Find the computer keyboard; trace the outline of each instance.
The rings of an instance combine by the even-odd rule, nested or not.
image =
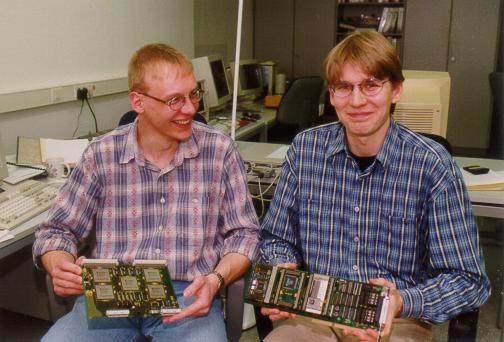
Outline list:
[[[33,180],[28,180],[0,194],[0,229],[5,229],[10,230],[16,227],[22,223],[49,209],[58,193],[61,183],[51,183],[51,184]]]

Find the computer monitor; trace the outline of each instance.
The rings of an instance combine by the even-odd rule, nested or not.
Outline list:
[[[262,70],[261,65],[258,60],[250,59],[245,60],[240,60],[239,65],[238,74],[239,78],[238,87],[238,96],[242,98],[253,100],[262,95],[263,89]],[[234,77],[235,67],[235,63],[231,61],[230,66],[232,76]]]
[[[208,122],[209,118],[209,114],[208,101],[208,96],[205,85],[205,80],[198,80],[197,83],[198,88],[202,90],[203,91],[203,95],[201,98],[199,102],[198,110],[197,112],[203,116]]]
[[[205,80],[205,85],[208,98],[208,105],[210,109],[215,109],[223,107],[231,100],[231,92],[224,63],[222,57],[219,55],[214,55],[210,56],[207,56],[195,58],[192,61],[195,76],[197,80]]]
[[[403,95],[395,108],[393,116],[396,121],[404,125],[414,131],[435,134],[442,136],[446,138],[449,109],[450,95],[450,77],[447,72],[433,71],[407,70],[403,70],[403,74],[405,78]]]

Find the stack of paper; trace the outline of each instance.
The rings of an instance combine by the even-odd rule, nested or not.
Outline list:
[[[504,190],[504,171],[496,171],[490,170],[487,174],[474,175],[462,169],[461,170],[462,174],[465,182],[467,186],[468,190],[475,191],[495,191]]]

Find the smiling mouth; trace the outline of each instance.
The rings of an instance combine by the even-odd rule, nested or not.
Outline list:
[[[191,123],[192,120],[175,120],[173,121],[177,124],[185,125]]]

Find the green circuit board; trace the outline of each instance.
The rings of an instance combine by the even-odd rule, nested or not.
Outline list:
[[[247,276],[247,284],[245,288],[245,301],[254,305],[271,307],[325,321],[337,326],[354,329],[372,329],[380,331],[385,321],[389,299],[389,289],[386,287],[374,285],[368,283],[356,282],[308,272],[261,264],[255,264]]]
[[[137,260],[131,265],[120,264],[114,259],[85,259],[81,265],[83,282],[83,290],[86,301],[87,313],[88,318],[109,317],[125,317],[136,316],[140,317],[172,315],[181,311],[179,307],[167,267],[162,260]]]

